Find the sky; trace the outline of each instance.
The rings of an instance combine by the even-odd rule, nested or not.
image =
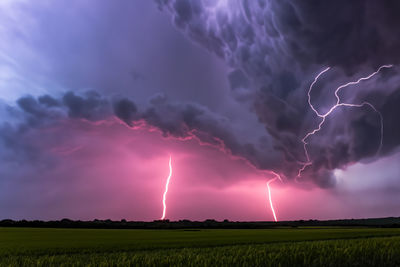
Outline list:
[[[163,197],[169,172],[168,160],[172,158],[172,173],[166,198],[166,219],[266,221],[279,220],[359,218],[400,216],[400,128],[398,122],[400,111],[399,68],[400,58],[398,33],[400,4],[395,0],[340,0],[328,3],[293,0],[118,0],[114,1],[78,0],[2,0],[0,4],[0,219],[34,219],[49,220],[65,218],[87,220],[99,219],[158,220],[163,212]]]

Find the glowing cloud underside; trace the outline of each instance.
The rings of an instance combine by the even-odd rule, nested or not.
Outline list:
[[[166,182],[164,194],[163,192],[163,211],[162,215],[161,220],[163,220],[165,219],[167,206],[166,205],[166,199],[168,191],[170,181],[172,174],[172,158],[170,155],[169,162],[169,174]]]
[[[337,88],[334,93],[336,98],[336,103],[324,114],[319,113],[316,109],[311,102],[311,92],[313,87],[320,77],[322,75],[330,69],[330,67],[326,68],[317,75],[314,80],[311,84],[309,88],[308,95],[308,103],[310,107],[313,111],[321,120],[318,127],[307,133],[302,140],[305,155],[306,159],[306,162],[302,163],[302,167],[298,170],[298,177],[301,177],[302,172],[304,171],[306,167],[312,165],[312,162],[309,156],[307,146],[308,144],[307,139],[321,130],[324,123],[327,117],[337,108],[342,106],[347,107],[355,107],[360,108],[366,106],[370,107],[371,109],[379,115],[381,127],[380,132],[381,135],[380,140],[380,145],[377,151],[378,155],[383,145],[383,118],[381,113],[370,103],[365,101],[360,104],[346,103],[341,102],[341,100],[338,94],[340,90],[349,86],[353,85],[357,85],[361,82],[370,79],[379,73],[382,69],[387,68],[392,68],[394,65],[382,65],[378,70],[367,76],[361,78],[356,81],[350,82],[342,85]]]

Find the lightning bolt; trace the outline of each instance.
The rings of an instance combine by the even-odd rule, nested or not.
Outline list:
[[[168,189],[170,181],[172,174],[172,158],[170,155],[169,160],[169,174],[166,182],[164,194],[163,192],[163,211],[162,215],[161,220],[163,220],[165,219],[167,206],[166,205],[166,199],[168,191]]]
[[[341,102],[339,95],[340,90],[347,87],[352,85],[356,85],[363,81],[370,79],[379,73],[382,69],[387,68],[392,68],[394,65],[383,65],[378,68],[378,70],[365,77],[360,78],[355,81],[349,82],[340,86],[335,90],[334,94],[336,98],[336,103],[330,108],[328,112],[322,114],[318,112],[311,102],[311,92],[314,86],[317,82],[320,77],[326,72],[330,70],[330,67],[323,70],[315,77],[309,88],[308,93],[308,103],[310,107],[313,111],[321,120],[318,127],[309,132],[304,136],[302,140],[304,152],[307,161],[302,163],[302,167],[299,169],[297,177],[301,177],[302,172],[304,171],[306,167],[312,165],[312,161],[310,159],[307,147],[308,144],[307,139],[321,130],[324,123],[325,123],[326,119],[336,108],[344,106],[345,107],[355,107],[360,108],[365,106],[369,106],[372,109],[379,115],[381,127],[380,128],[381,139],[380,140],[380,145],[377,151],[377,155],[379,153],[382,147],[383,143],[383,117],[381,113],[370,103],[365,101],[360,104],[345,103]]]
[[[279,174],[276,173],[272,171],[271,172],[275,177],[267,182],[268,196],[270,207],[271,210],[274,218],[275,223],[276,222],[278,221],[277,218],[275,210],[273,204],[271,190],[270,184],[275,181],[277,180],[281,180],[279,181],[283,182],[282,179]]]

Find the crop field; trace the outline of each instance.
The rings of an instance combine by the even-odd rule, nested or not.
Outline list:
[[[76,229],[30,228],[0,228],[0,266],[380,266],[400,266],[400,229],[370,228],[327,228],[299,228],[226,230],[222,229],[214,230],[207,229],[203,230],[168,230]]]

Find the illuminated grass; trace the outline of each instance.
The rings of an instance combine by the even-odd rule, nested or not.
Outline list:
[[[313,229],[280,229],[258,230],[212,230],[190,231],[168,230],[95,230],[73,229],[18,229],[2,228],[0,232],[0,266],[88,266],[145,266],[265,266],[400,266],[400,229],[345,229],[341,228]],[[322,241],[304,241],[306,240],[324,240]],[[384,238],[379,236],[394,236]]]

